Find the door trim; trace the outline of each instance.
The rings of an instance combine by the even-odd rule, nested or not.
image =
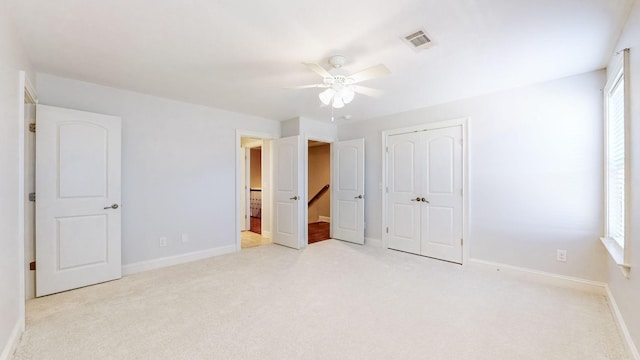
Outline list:
[[[306,205],[309,201],[308,190],[308,181],[309,183],[308,174],[309,170],[308,157],[308,141],[312,140],[328,143],[330,147],[330,159],[333,157],[333,142],[338,141],[333,137],[326,137],[310,135],[306,132],[300,133],[302,140],[302,145],[305,147],[303,153],[302,159],[301,160],[303,168],[302,170],[303,174],[303,186],[301,199]],[[303,231],[304,236],[299,240],[301,241],[300,248],[302,249],[308,246],[308,206],[304,205],[303,208],[302,221],[304,222]],[[334,170],[330,161],[330,195],[333,199],[334,194],[333,192],[334,186],[332,183],[332,175]],[[333,227],[330,221],[330,237],[333,238]],[[332,202],[330,204],[330,213],[333,214]]]
[[[388,249],[388,235],[385,230],[388,226],[388,201],[386,189],[388,185],[387,172],[388,166],[387,149],[389,136],[413,132],[430,130],[458,126],[462,126],[462,232],[463,236],[462,255],[462,261],[463,265],[468,264],[470,239],[469,228],[469,152],[468,146],[469,140],[469,117],[456,119],[426,123],[419,125],[382,131],[381,136],[381,157],[382,161],[381,172],[381,177],[382,181],[380,190],[382,202],[381,238],[383,247]]]
[[[29,270],[25,263],[25,213],[24,213],[27,200],[27,196],[25,193],[25,180],[26,168],[25,159],[26,129],[29,125],[25,123],[25,114],[24,107],[25,103],[37,104],[38,100],[35,88],[27,76],[27,71],[19,71],[18,104],[18,151],[18,215],[17,219],[18,225],[18,248],[19,282],[19,295],[18,293],[19,315],[18,323],[20,334],[25,330],[26,318],[25,308],[26,296],[26,288],[25,279]],[[35,164],[28,164],[28,166],[35,166]]]
[[[242,153],[241,138],[244,137],[258,138],[264,140],[273,140],[279,138],[279,134],[275,133],[261,132],[252,131],[250,130],[236,129],[235,154],[235,234],[236,239],[235,244],[235,250],[240,252],[241,248],[241,186],[240,176],[241,178],[240,164]],[[270,178],[269,183],[272,190],[273,186],[273,157],[269,154],[271,161],[269,161],[269,170]],[[270,216],[271,221],[270,228],[272,230],[273,220],[273,216]],[[272,191],[271,190],[270,193],[272,197]]]

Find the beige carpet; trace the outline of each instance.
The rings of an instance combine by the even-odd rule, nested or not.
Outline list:
[[[28,326],[14,359],[81,360],[92,359],[564,359],[628,359],[604,297],[567,289],[516,281],[501,273],[477,272],[444,262],[374,247],[353,245],[329,239],[299,251],[271,244],[252,248],[232,254],[134,275],[115,281],[30,301],[27,305]]]
[[[269,244],[272,242],[271,239],[264,237],[260,234],[255,233],[251,231],[241,231],[241,249],[249,248],[262,245]]]

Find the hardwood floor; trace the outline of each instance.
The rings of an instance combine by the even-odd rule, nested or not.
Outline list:
[[[330,224],[327,222],[316,222],[314,223],[309,223],[308,226],[308,243],[310,244],[325,240],[330,239]],[[257,234],[261,234],[261,218],[251,217],[250,222],[250,231]]]
[[[257,234],[261,234],[261,218],[255,217],[251,217],[250,220],[250,231],[255,233]]]
[[[310,244],[315,243],[321,241],[330,239],[330,223],[326,222],[317,222],[313,223],[308,223],[308,243]]]

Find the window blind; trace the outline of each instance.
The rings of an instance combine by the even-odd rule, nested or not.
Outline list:
[[[625,149],[624,82],[624,78],[621,72],[607,95],[607,187],[607,236],[615,240],[620,246],[624,248],[624,240],[625,228],[624,224],[625,212]]]

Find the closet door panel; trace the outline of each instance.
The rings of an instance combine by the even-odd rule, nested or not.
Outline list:
[[[388,190],[389,196],[388,217],[389,221],[388,234],[388,247],[394,249],[419,254],[421,246],[420,239],[420,201],[415,200],[419,198],[420,190],[420,143],[421,135],[417,132],[390,136],[388,142]]]
[[[421,196],[426,200],[422,203],[421,224],[421,254],[427,256],[458,263],[462,263],[462,159],[461,126],[452,127],[427,131],[423,133],[421,159],[422,171]]]

